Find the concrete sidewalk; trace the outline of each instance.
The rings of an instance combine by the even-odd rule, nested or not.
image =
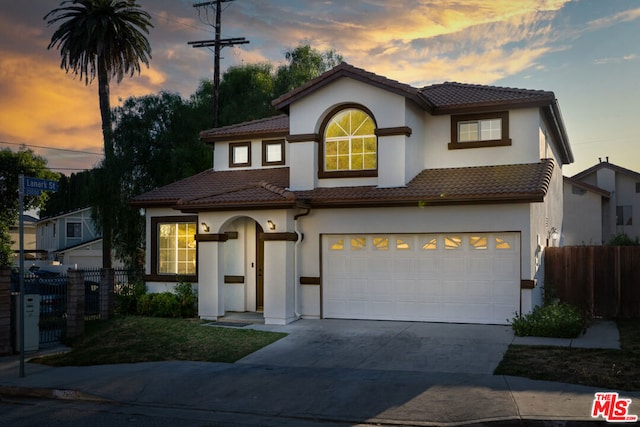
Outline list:
[[[478,373],[458,373],[373,366],[376,356],[364,359],[368,365],[341,367],[339,363],[307,366],[282,366],[282,346],[271,345],[235,364],[196,362],[165,362],[56,368],[26,363],[26,378],[18,378],[19,358],[13,357],[0,358],[0,395],[34,395],[40,397],[83,399],[99,399],[139,406],[189,409],[208,412],[213,422],[221,414],[250,414],[280,418],[284,424],[293,425],[302,420],[324,420],[349,424],[366,423],[425,425],[451,425],[506,420],[545,420],[592,421],[590,414],[595,391],[605,391],[597,388]],[[396,325],[403,322],[377,322],[376,333],[369,337],[373,340],[388,339],[379,354],[382,360],[394,351],[399,356],[419,339],[435,345],[446,344],[445,338],[419,337],[427,330],[449,333],[457,330],[459,337],[453,336],[450,344],[454,345],[464,331],[477,336],[482,329],[426,324]],[[334,361],[345,357],[357,364],[363,359],[346,353],[345,347],[352,348],[355,355],[367,350],[356,337],[366,334],[370,326],[357,323],[345,332],[343,322],[303,321],[281,327],[259,326],[287,331],[290,335],[274,344],[290,341],[301,344],[303,335],[328,347],[334,345],[326,340],[327,328],[334,328],[338,337],[346,333],[352,340],[335,339],[335,347],[343,347],[343,352],[334,354]],[[621,393],[622,397],[631,398],[630,413],[640,415],[640,393]],[[287,343],[286,348],[292,353],[290,361],[296,361],[295,347]],[[252,357],[261,352],[259,363],[250,362]],[[274,357],[277,363],[271,363],[268,357]],[[321,359],[331,357],[326,352]],[[604,328],[609,336],[612,330]]]

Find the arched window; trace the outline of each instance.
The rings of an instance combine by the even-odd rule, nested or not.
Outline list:
[[[348,107],[338,111],[325,122],[323,135],[321,163],[321,176],[327,177],[336,176],[377,176],[377,138],[375,134],[376,125],[370,114],[362,109],[354,107]]]

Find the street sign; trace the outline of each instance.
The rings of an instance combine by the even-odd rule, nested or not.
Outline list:
[[[48,191],[57,192],[58,188],[58,182],[56,181],[44,179],[28,177],[24,177],[24,187],[25,195],[32,196],[39,196],[42,191]]]

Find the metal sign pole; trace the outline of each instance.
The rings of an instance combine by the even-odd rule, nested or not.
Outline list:
[[[24,220],[23,216],[24,204],[24,194],[25,190],[24,185],[24,177],[21,173],[19,176],[19,247],[19,303],[20,311],[19,315],[20,321],[20,328],[19,332],[20,336],[20,369],[19,376],[24,378],[25,374],[24,346],[25,334],[25,300],[24,296],[25,292],[24,285]]]

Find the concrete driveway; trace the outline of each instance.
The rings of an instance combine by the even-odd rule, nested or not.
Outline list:
[[[439,373],[492,374],[514,337],[511,326],[433,323],[386,321],[343,320],[332,319],[311,320],[303,319],[283,326],[252,324],[253,329],[289,333],[286,337],[242,359],[236,363],[290,367],[343,368],[409,371]]]

